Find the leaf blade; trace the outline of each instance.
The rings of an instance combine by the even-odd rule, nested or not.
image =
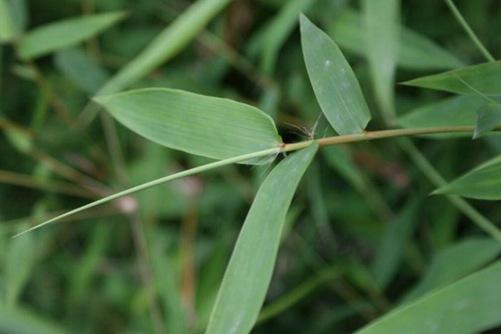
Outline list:
[[[130,91],[107,96],[101,96],[94,99],[108,110],[113,117],[128,128],[146,138],[164,146],[215,159],[222,159],[280,146],[281,143],[273,120],[262,111],[252,106],[226,99],[201,95],[179,90],[160,88],[149,88]]]
[[[501,323],[501,315],[499,311],[501,307],[501,290],[497,288],[501,277],[501,261],[489,267],[435,292],[427,295],[411,304],[400,307],[358,331],[355,333],[362,334],[405,333],[413,334],[424,333],[465,333],[479,332],[495,326]]]
[[[122,12],[111,12],[109,13],[99,14],[63,20],[47,24],[37,28],[26,34],[20,41],[18,47],[18,52],[23,59],[30,59],[45,55],[54,51],[77,44],[103,31],[124,18],[125,14]]]
[[[351,68],[338,47],[325,33],[308,20],[302,13],[300,17],[301,41],[304,59],[312,87],[322,110],[331,125],[338,133],[343,135],[363,132],[370,119],[370,114],[359,84]]]
[[[270,281],[280,241],[281,233],[285,220],[286,213],[298,184],[315,154],[319,145],[313,142],[310,146],[290,156],[275,167],[262,184],[249,211],[236,243],[234,250],[222,281],[206,332],[207,334],[216,333],[248,333],[256,321]]]
[[[437,74],[417,78],[403,83],[403,84],[418,87],[439,90],[457,94],[470,95],[478,95],[479,92],[489,96],[497,96],[501,95],[501,61],[483,63],[465,67],[458,69]]]
[[[480,107],[477,111],[476,124],[473,137],[475,139],[488,132],[497,128],[501,125],[501,105],[496,103],[488,103]]]

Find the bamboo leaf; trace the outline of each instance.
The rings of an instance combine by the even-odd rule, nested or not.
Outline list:
[[[501,244],[497,241],[486,238],[471,238],[456,243],[438,252],[434,258],[420,281],[405,297],[403,301],[409,301],[417,298],[434,289],[443,287],[479,269],[495,259],[501,253]]]
[[[461,61],[448,51],[424,36],[408,28],[400,26],[399,49],[397,63],[399,67],[414,70],[449,69],[453,69],[464,65]],[[365,31],[363,23],[363,19],[359,13],[355,11],[346,9],[341,12],[331,23],[329,27],[329,33],[338,45],[345,50],[349,51],[361,56],[366,56],[365,42]]]
[[[365,44],[367,48],[367,53],[369,66],[376,99],[383,114],[387,121],[392,121],[395,115],[394,96],[394,80],[399,49],[400,26],[399,22],[400,0],[383,0],[377,1],[365,0],[362,2],[365,19]]]
[[[305,16],[301,14],[300,19],[302,48],[306,66],[311,83],[320,107],[333,128],[339,133],[343,135],[362,132],[365,128],[370,119],[370,113],[359,84],[351,68],[338,47],[325,33],[308,20]]]
[[[478,109],[477,114],[476,121],[476,125],[473,137],[474,139],[480,136],[485,133],[495,129],[501,126],[501,105],[496,103],[487,103]]]
[[[397,123],[404,128],[414,128],[442,126],[471,126],[475,124],[475,111],[485,103],[481,98],[470,96],[454,96],[454,97],[443,99],[417,108],[412,110],[397,119]]]
[[[102,14],[92,15],[64,20],[51,23],[34,29],[22,37],[18,46],[18,51],[21,57],[25,59],[30,59],[45,55],[60,49],[75,45],[105,30],[125,17],[124,12],[111,12]]]
[[[413,303],[398,308],[355,333],[362,334],[404,333],[408,334],[435,333],[444,333],[467,334],[483,331],[501,324],[501,291],[498,287],[501,279],[501,261],[493,265],[446,287],[429,294]]]
[[[15,30],[13,26],[13,21],[11,16],[10,7],[6,0],[0,0],[0,44],[9,41],[13,38],[15,34]]]
[[[433,194],[454,194],[470,198],[488,200],[501,200],[501,155],[477,167],[455,180],[440,188],[433,192]]]
[[[109,111],[114,118],[133,131],[148,139],[165,146],[190,153],[217,159],[222,159],[280,146],[281,142],[273,121],[270,117],[260,110],[251,106],[226,99],[200,95],[178,90],[157,88],[130,91],[113,95],[97,97],[95,100]]]
[[[217,15],[231,0],[199,0],[188,9],[166,28],[135,58],[124,67],[114,76],[99,90],[99,94],[111,94],[119,91],[141,78],[160,65],[177,54],[181,50],[207,25],[209,21]]]
[[[384,290],[396,273],[403,254],[404,247],[410,240],[415,227],[418,220],[416,215],[418,206],[418,202],[413,200],[408,204],[400,215],[394,220],[388,226],[379,246],[377,254],[372,265],[372,271],[375,279],[379,286]]]
[[[445,91],[458,94],[471,95],[477,95],[480,93],[491,96],[501,95],[501,61],[485,63],[465,67],[442,73],[423,77],[404,82],[407,85]]]
[[[0,332],[5,333],[34,334],[54,334],[67,333],[65,331],[46,319],[41,318],[34,314],[26,310],[17,308],[14,309],[6,307],[0,304]]]
[[[290,156],[275,167],[262,184],[249,211],[241,230],[232,255],[219,290],[206,333],[249,333],[256,321],[267,291],[271,278],[277,254],[287,210],[300,180],[313,158],[318,148],[318,144],[313,144],[308,147]]]

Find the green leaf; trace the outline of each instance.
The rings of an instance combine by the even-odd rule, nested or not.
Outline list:
[[[442,73],[423,77],[404,82],[407,85],[445,91],[458,94],[473,95],[480,93],[491,96],[501,95],[501,61],[485,63],[465,67]]]
[[[470,198],[488,200],[501,200],[501,155],[477,167],[455,180],[440,188],[433,192],[433,194],[454,194]]]
[[[8,42],[14,37],[15,33],[9,5],[6,0],[0,0],[0,44],[4,42]]]
[[[56,52],[55,57],[55,63],[57,68],[74,84],[85,92],[92,94],[107,81],[107,74],[99,65],[99,64],[80,48],[69,48]]]
[[[312,0],[293,0],[287,2],[275,17],[257,33],[259,37],[253,41],[257,47],[261,49],[262,57],[262,67],[264,71],[270,73],[274,71],[276,60],[280,49],[296,25],[298,16],[301,11],[305,11],[313,2]]]
[[[429,294],[411,304],[400,307],[358,331],[357,334],[371,334],[404,333],[408,334],[439,333],[469,334],[483,331],[501,324],[501,290],[498,285],[501,280],[501,261],[493,265],[444,288]]]
[[[190,7],[171,24],[166,28],[135,58],[124,67],[114,76],[99,90],[99,94],[111,94],[119,91],[146,75],[151,71],[181,51],[208,23],[213,18],[232,0],[199,0]]]
[[[119,21],[125,17],[124,12],[113,12],[109,13],[92,15],[55,22],[36,28],[22,37],[18,46],[18,52],[23,59],[30,59],[45,55],[57,50],[72,46],[96,35]]]
[[[465,65],[452,54],[426,37],[416,32],[405,27],[400,26],[399,49],[397,63],[399,67],[414,70],[451,69]],[[361,56],[366,56],[365,41],[365,31],[361,15],[355,11],[346,9],[341,12],[331,23],[329,27],[329,33],[334,39],[339,46],[346,50]]]
[[[501,126],[501,105],[496,103],[487,103],[478,109],[477,114],[476,121],[476,125],[474,133],[473,138],[477,138],[483,134],[490,131],[495,129]]]
[[[333,128],[340,134],[344,135],[363,132],[370,119],[370,113],[359,84],[350,66],[337,46],[325,33],[308,20],[305,16],[301,14],[300,19],[302,48],[306,66],[311,83],[320,107]]]
[[[475,122],[475,111],[486,102],[480,98],[471,96],[454,96],[454,97],[443,99],[436,102],[430,103],[412,110],[397,119],[397,123],[404,128],[421,128],[428,127],[451,126],[472,126]]]
[[[417,298],[432,290],[443,287],[479,269],[496,258],[501,253],[501,245],[498,241],[486,238],[471,238],[456,243],[440,251],[434,258],[420,281],[406,296],[403,301],[409,301]]]
[[[157,88],[130,91],[113,95],[96,97],[96,101],[108,110],[114,118],[133,131],[152,141],[171,148],[216,159],[223,159],[279,146],[281,142],[273,121],[268,115],[258,109],[248,105],[225,99],[200,95],[178,90]]]
[[[383,290],[388,285],[396,273],[399,264],[402,257],[405,246],[410,240],[418,219],[417,214],[418,202],[412,200],[405,208],[399,216],[390,223],[385,232],[382,239],[372,266],[372,270],[375,280]]]
[[[381,0],[377,1],[369,0],[362,1],[365,20],[365,43],[369,66],[376,99],[381,110],[387,121],[392,121],[395,115],[394,96],[394,80],[399,49],[400,30],[399,18],[400,4],[400,0]]]
[[[312,145],[288,157],[275,167],[262,184],[255,198],[243,225],[219,290],[206,333],[249,333],[256,321],[267,291],[271,278],[277,254],[287,210],[300,180],[313,158],[318,148],[317,143]]]
[[[0,304],[0,333],[7,333],[30,334],[55,334],[66,333],[66,332],[51,322],[41,318],[34,314],[26,310],[20,309],[19,308],[13,309],[7,308]]]

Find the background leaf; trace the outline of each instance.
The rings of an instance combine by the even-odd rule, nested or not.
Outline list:
[[[501,323],[501,315],[499,311],[501,307],[501,290],[491,288],[501,280],[501,261],[493,265],[444,288],[427,295],[413,303],[396,309],[368,326],[356,332],[360,334],[401,333],[456,333],[460,334],[478,332],[494,327]]]
[[[478,95],[477,91],[483,94],[492,96],[501,95],[501,61],[484,63],[465,67],[458,69],[438,74],[423,77],[404,82],[407,85],[445,91],[458,94],[474,95]]]
[[[12,20],[9,6],[6,0],[0,0],[0,43],[10,41],[13,37],[15,33]]]
[[[305,16],[301,15],[300,19],[301,33],[301,41],[304,59],[311,83],[321,109],[332,126],[338,133],[343,135],[362,132],[365,128],[370,119],[370,113],[357,80],[350,66],[337,46],[325,33],[308,20]]]
[[[468,238],[470,239],[460,241],[441,250],[434,256],[430,265],[417,285],[405,296],[404,301],[409,301],[417,298],[432,290],[446,286],[465,276],[474,272],[496,258],[501,253],[501,244],[495,240],[484,238]]]
[[[124,13],[120,12],[109,13],[92,15],[55,22],[38,27],[24,35],[20,41],[18,47],[18,51],[21,57],[25,59],[30,59],[45,55],[59,49],[75,45],[99,33],[124,18]]]
[[[414,70],[451,69],[460,67],[464,64],[450,52],[426,37],[402,25],[399,29],[400,33],[399,40],[399,50],[397,60],[397,65],[402,68]],[[332,20],[329,29],[329,33],[340,47],[357,55],[366,56],[365,42],[366,38],[365,34],[366,30],[363,21],[363,17],[356,11],[347,9],[343,11]]]
[[[459,178],[436,190],[433,194],[454,194],[470,198],[489,200],[501,200],[501,156],[498,156],[479,166],[468,172]]]
[[[313,144],[308,147],[290,156],[275,167],[262,184],[255,198],[243,225],[219,290],[218,296],[214,305],[206,333],[249,333],[256,321],[267,291],[273,270],[287,211],[296,189],[300,180],[313,158],[318,148],[317,144]]]
[[[133,131],[148,139],[168,147],[216,159],[223,159],[279,146],[281,142],[272,119],[263,112],[251,106],[225,99],[200,95],[178,90],[155,88],[130,91],[108,96],[102,96],[95,99],[104,107],[120,122]]]
[[[209,21],[223,9],[231,0],[199,0],[185,11],[173,22],[166,28],[138,55],[109,80],[98,92],[102,95],[115,93],[127,87],[132,83],[149,73],[152,70],[179,52],[207,25]]]
[[[388,123],[392,123],[395,114],[394,95],[394,80],[399,50],[400,30],[400,0],[382,0],[378,1],[364,0],[362,2],[365,20],[364,24],[365,28],[365,39],[366,51],[376,99],[383,115]]]

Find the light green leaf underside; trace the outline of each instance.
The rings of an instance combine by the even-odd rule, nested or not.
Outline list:
[[[423,77],[404,82],[407,85],[445,91],[453,93],[469,95],[477,95],[479,93],[491,96],[501,95],[501,61],[485,63],[470,66],[438,74]]]
[[[299,182],[314,156],[318,147],[317,143],[312,145],[288,157],[275,167],[267,177],[260,188],[248,213],[240,233],[220,287],[207,329],[206,334],[225,333],[249,333],[255,323],[264,300],[271,279],[287,211]]]
[[[415,299],[434,289],[443,287],[454,282],[479,269],[496,258],[501,253],[501,244],[496,240],[485,238],[473,238],[464,240],[445,248],[437,253],[419,283],[405,296],[404,301],[410,301]]]
[[[454,194],[470,198],[486,200],[501,200],[501,155],[479,166],[441,188],[437,189],[433,194]]]
[[[478,109],[477,114],[476,121],[476,125],[474,133],[474,138],[478,137],[485,133],[495,129],[501,126],[501,104],[493,103],[487,103]]]
[[[231,0],[199,0],[191,6],[166,28],[135,58],[124,67],[114,76],[99,90],[99,94],[110,94],[115,93],[127,87],[150,72],[163,63],[174,56],[181,50],[215,17]]]
[[[378,104],[383,114],[387,116],[387,120],[391,121],[395,113],[394,98],[394,80],[399,50],[400,30],[399,16],[400,8],[400,0],[381,0],[377,1],[369,0],[362,1],[364,15],[365,39],[363,45],[368,49],[366,50],[373,87]]]
[[[448,69],[453,69],[465,65],[452,54],[424,36],[402,26],[400,27],[399,48],[397,63],[399,67],[415,70]],[[346,50],[362,56],[366,56],[365,43],[365,36],[363,26],[363,19],[360,14],[355,11],[349,10],[343,10],[332,22],[329,28],[329,32],[339,46]]]
[[[259,109],[245,104],[226,99],[200,95],[179,90],[160,88],[150,88],[130,91],[113,95],[97,97],[95,100],[109,111],[114,118],[131,130],[152,141],[171,148],[215,159],[223,159],[280,146],[281,142],[272,119]]]
[[[99,33],[125,17],[124,13],[120,12],[113,12],[102,14],[92,15],[55,22],[36,28],[22,37],[18,46],[18,51],[21,57],[25,59],[30,59],[45,55],[57,50],[77,44]]]
[[[410,111],[397,119],[397,124],[405,128],[420,128],[446,126],[473,126],[475,123],[475,113],[478,108],[485,103],[482,98],[471,96],[457,96],[449,98],[443,99],[417,108]],[[426,137],[463,136],[463,134],[446,134],[444,135],[429,135]]]
[[[309,77],[316,97],[323,112],[331,125],[339,134],[344,135],[363,132],[370,119],[370,113],[358,82],[350,66],[337,46],[325,33],[308,20],[305,16],[301,15],[300,19],[301,33],[301,41],[304,58]]]
[[[359,334],[376,334],[399,333],[413,334],[432,333],[445,333],[466,334],[478,332],[501,324],[501,290],[498,285],[501,280],[501,261],[493,265],[444,288],[431,293],[413,303],[398,308],[357,332]]]

